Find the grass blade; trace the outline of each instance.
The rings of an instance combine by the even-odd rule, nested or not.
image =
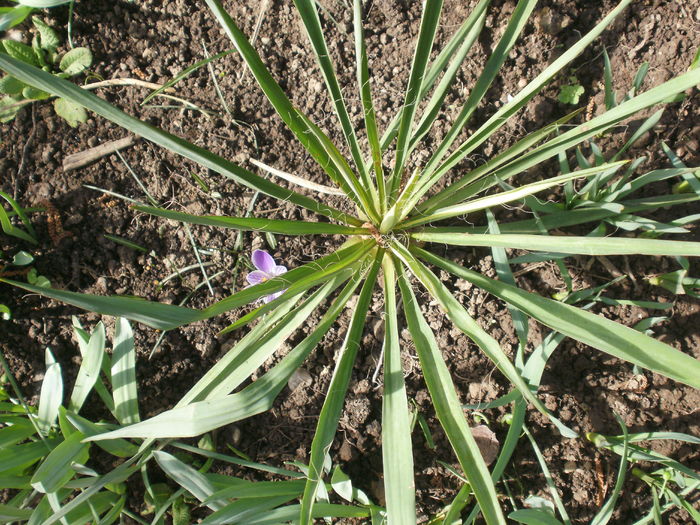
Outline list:
[[[433,173],[426,173],[425,179],[430,186],[492,135],[549,83],[551,79],[587,48],[590,43],[601,34],[614,19],[632,0],[622,0],[608,15],[587,34],[565,52],[533,80],[509,102],[501,108],[485,123],[464,142],[438,167],[434,168]]]
[[[227,160],[171,134],[153,127],[123,112],[97,96],[65,80],[28,65],[0,52],[0,68],[26,83],[55,95],[72,101],[115,123],[140,136],[214,171],[262,193],[295,204],[344,223],[360,226],[363,221],[320,203],[312,199],[273,183]]]
[[[366,318],[384,251],[380,249],[370,270],[363,286],[345,338],[329,388],[328,393],[320,414],[311,448],[307,481],[302,501],[299,520],[302,525],[310,525],[312,520],[314,506],[319,484],[323,474],[323,466],[326,453],[334,439],[340,415],[341,414],[355,359],[361,343]]]
[[[578,126],[539,146],[504,168],[510,171],[518,172],[540,163],[561,153],[594,136],[604,132],[613,126],[644,109],[664,102],[669,96],[686,90],[700,83],[700,70],[691,70],[619,105],[613,109]],[[445,170],[441,167],[431,181],[437,180],[438,174],[443,175],[454,164],[448,159],[445,165]],[[464,198],[464,190],[452,194],[451,199]],[[446,189],[452,192],[455,186],[461,187],[463,181],[459,180],[455,184]],[[445,189],[434,197],[445,194]],[[491,184],[497,184],[498,180],[494,180]],[[463,159],[461,154],[455,158]],[[427,207],[424,211],[431,211]]]
[[[39,401],[37,425],[41,433],[46,436],[55,422],[58,416],[59,408],[62,404],[63,398],[63,384],[60,364],[56,362],[49,348],[46,348],[45,355],[46,371],[42,382]]]
[[[638,331],[572,306],[549,299],[491,279],[419,248],[413,250],[422,258],[480,287],[517,308],[545,325],[566,335],[609,354],[693,387],[700,388],[700,361]]]
[[[423,316],[414,295],[403,271],[399,275],[399,281],[408,327],[418,355],[425,380],[438,417],[476,497],[483,510],[486,523],[505,523],[496,491],[478,447],[469,429],[453,383],[434,336]]]
[[[561,175],[491,195],[438,209],[425,215],[418,215],[414,218],[409,218],[397,226],[404,229],[431,222],[461,215],[509,203],[526,197],[533,194],[577,178],[588,177],[607,171],[614,171],[628,161],[618,161],[618,162]],[[494,175],[494,179],[500,180]]]
[[[173,456],[163,451],[155,451],[153,455],[157,463],[167,475],[201,502],[207,500],[216,490],[204,474],[187,465]],[[226,503],[222,501],[210,501],[206,506],[215,511],[221,509]]]
[[[615,255],[632,254],[678,256],[700,256],[700,243],[694,242],[658,240],[642,238],[569,236],[541,235],[442,233],[438,227],[428,231],[410,234],[416,240],[460,246],[472,246],[495,247],[570,254],[601,255]]]
[[[542,403],[530,389],[530,387],[501,348],[497,341],[482,329],[461,304],[435,275],[416,259],[408,249],[399,243],[392,243],[392,250],[404,263],[426,288],[433,298],[437,300],[443,310],[454,324],[458,328],[476,344],[528,401],[534,405],[542,414],[546,415],[565,437],[576,437],[578,435],[549,413]],[[415,247],[415,251],[423,258],[432,262],[426,254],[436,257],[428,252]]]
[[[191,224],[203,225],[236,229],[242,231],[256,231],[287,235],[315,235],[320,234],[337,235],[370,235],[369,231],[365,228],[315,222],[236,217],[216,216],[198,216],[180,212],[146,206],[132,206],[135,210],[153,215]]]
[[[128,321],[123,318],[117,318],[116,323],[111,364],[111,377],[116,419],[123,425],[127,425],[139,422],[138,396],[136,378],[136,357],[133,332]]]
[[[105,352],[105,341],[106,339],[104,325],[100,321],[91,334],[89,341],[82,356],[82,361],[71,396],[69,406],[69,410],[78,413],[86,399],[99,377]]]
[[[333,65],[330,59],[330,54],[327,48],[316,6],[316,2],[312,0],[294,0],[295,4],[302,20],[316,57],[324,77],[325,82],[335,108],[336,114],[341,125],[342,131],[363,184],[369,190],[375,204],[378,198],[374,186],[365,169],[363,158],[353,126],[343,97],[341,88],[336,77]]]
[[[383,263],[385,308],[384,365],[384,388],[382,400],[382,449],[386,506],[389,525],[416,522],[415,493],[411,432],[398,333],[398,323],[396,307],[396,280],[397,274],[392,257],[385,257]]]
[[[330,162],[329,154],[319,140],[319,136],[323,136],[330,144],[330,139],[315,126],[309,127],[310,121],[294,106],[266,68],[258,54],[232,19],[224,9],[219,0],[205,0],[207,4],[238,51],[268,99],[282,119],[305,148],[325,171],[333,181],[346,191],[356,202],[360,202],[360,195],[354,192],[359,186],[354,175],[346,173],[340,172],[334,162]],[[354,222],[349,224],[361,225]]]
[[[408,152],[408,146],[423,79],[431,51],[441,12],[443,0],[425,0],[419,35],[414,54],[410,75],[399,122],[397,139],[395,164],[387,188],[388,197],[391,201],[387,204],[392,204],[400,187],[401,179]]]
[[[69,436],[51,452],[34,473],[31,480],[31,483],[34,489],[42,493],[51,493],[55,492],[66,484],[75,474],[75,472],[72,467],[72,463],[84,464],[88,458],[88,454],[89,444],[82,443],[83,434],[79,432],[75,432]]]
[[[486,92],[499,72],[510,51],[514,45],[536,5],[538,0],[520,0],[513,13],[504,33],[489,58],[483,70],[463,107],[446,135],[424,168],[424,180],[429,179],[437,166],[454,142],[483,98]]]
[[[371,152],[373,168],[376,180],[380,210],[381,215],[386,211],[387,204],[384,174],[382,163],[382,150],[380,145],[376,121],[376,115],[372,99],[366,47],[362,26],[362,0],[353,0],[353,11],[355,46],[357,70],[357,79],[359,87],[359,92],[364,114],[365,128]]]

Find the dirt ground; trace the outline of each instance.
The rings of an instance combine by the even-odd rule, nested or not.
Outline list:
[[[85,187],[89,184],[145,202],[145,193],[116,154],[68,174],[61,167],[65,156],[129,134],[96,115],[74,130],[56,116],[47,102],[24,108],[13,122],[1,125],[0,186],[27,207],[48,199],[56,207],[69,236],[53,245],[44,214],[35,218],[42,245],[35,252],[37,269],[56,287],[88,293],[133,295],[178,304],[203,280],[197,269],[159,286],[166,276],[197,261],[183,226],[133,212],[125,202]],[[101,89],[98,94],[128,112],[251,169],[250,158],[325,183],[323,174],[276,116],[235,53],[212,63],[227,107],[219,100],[210,73],[204,67],[178,84],[176,94],[208,112],[174,108],[168,99],[141,106],[148,91],[130,86]],[[574,76],[585,89],[579,105],[598,113],[603,103],[603,47],[610,53],[617,93],[625,92],[642,62],[650,64],[645,90],[687,70],[700,41],[700,8],[695,0],[634,2],[604,34],[518,116],[460,167],[477,164],[519,137],[573,110],[557,100],[560,86]],[[543,377],[540,398],[568,425],[579,432],[620,433],[613,414],[619,414],[632,431],[666,430],[700,435],[700,392],[649,373],[636,377],[631,366],[568,339],[554,354]],[[103,78],[134,78],[162,84],[195,61],[232,47],[202,2],[171,0],[134,2],[97,0],[76,3],[73,40],[94,52],[93,74]],[[255,460],[281,466],[285,461],[305,459],[348,318],[343,316],[305,365],[312,382],[282,393],[270,412],[219,431],[220,441],[227,440]],[[302,26],[290,2],[247,0],[224,4],[256,46],[269,69],[297,105],[341,144],[331,108]],[[168,332],[151,359],[147,359],[160,334],[141,326],[135,327],[139,357],[137,368],[142,416],[152,416],[172,406],[241,334],[219,340],[214,335],[242,313],[233,312],[219,318]],[[614,7],[611,1],[548,0],[541,3],[466,132],[474,129]],[[332,455],[370,497],[381,501],[381,374],[374,380],[381,347],[381,302],[377,294]],[[11,307],[14,320],[2,324],[0,344],[26,393],[37,393],[44,370],[43,349],[49,345],[62,365],[67,383],[73,381],[79,353],[72,339],[70,317],[77,314],[90,327],[99,317],[0,285],[0,302]],[[143,140],[122,153],[125,160],[152,197],[171,209],[200,214],[243,215],[253,193]],[[366,4],[366,29],[380,129],[387,125],[402,99],[420,19],[419,2],[378,0]],[[596,450],[586,439],[566,440],[533,410],[526,422],[539,444],[574,523],[587,523],[595,515],[606,485],[613,487],[619,457]],[[616,267],[635,276],[610,289],[610,297],[675,303],[664,313],[628,306],[598,308],[598,312],[627,325],[656,314],[670,317],[653,329],[656,338],[700,358],[700,302],[649,286],[642,277],[679,268],[671,258],[610,258]],[[201,286],[186,305],[200,308],[244,286],[245,262],[253,247],[266,246],[285,266],[294,267],[326,254],[341,241],[331,237],[310,240],[278,236],[272,249],[263,237],[246,234],[239,253],[234,232],[192,226],[196,245],[207,250],[208,274],[222,273],[212,282],[213,296]],[[435,460],[456,463],[435,418],[414,350],[406,343],[405,365],[408,393],[427,420],[438,448],[430,451],[420,430],[414,433],[417,497],[422,519],[439,510],[455,494],[460,482]],[[510,386],[489,361],[431,305],[429,318],[465,404],[491,400],[508,392]],[[665,140],[689,166],[700,163],[700,98],[695,90],[682,102],[670,106],[655,131],[648,134],[630,154],[648,157],[646,168],[669,166],[657,144]],[[434,148],[468,93],[515,6],[513,0],[494,0],[482,33],[446,102],[446,111],[416,153],[416,163]],[[360,115],[353,62],[351,1],[322,0],[329,44],[353,117]],[[493,297],[455,281],[454,286],[479,322],[511,352],[517,342],[507,308]],[[505,476],[518,501],[532,494],[548,496],[543,475],[524,437]],[[613,523],[631,523],[651,508],[650,490],[632,478],[626,483]],[[564,283],[555,264],[520,266],[519,286],[545,295],[562,290]],[[576,288],[608,282],[616,271],[598,261],[588,268],[585,259],[566,260]],[[446,0],[437,44],[443,44],[476,4],[474,0]],[[276,218],[309,219],[310,213],[259,195],[253,214]],[[495,272],[487,250],[447,250],[448,257],[493,276]],[[654,448],[700,471],[698,447],[663,441]],[[700,212],[697,205],[658,212],[654,217],[667,219]],[[498,421],[506,409],[484,411],[501,440],[508,429]],[[0,235],[0,249],[7,255],[29,246]],[[64,28],[68,10],[59,8],[45,13],[52,25]],[[104,234],[125,238],[145,248],[145,253],[115,243]],[[532,344],[537,344],[547,331],[532,323]],[[668,523],[688,523],[688,515],[677,511]],[[497,218],[510,219],[518,212],[503,209]],[[194,181],[193,172],[209,186],[208,193]],[[622,131],[608,141],[610,147],[622,140]],[[280,355],[304,337],[298,333]],[[697,229],[683,238],[698,241]],[[662,184],[651,191],[669,191]]]

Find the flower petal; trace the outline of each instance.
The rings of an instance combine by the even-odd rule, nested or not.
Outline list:
[[[253,264],[257,269],[262,271],[268,274],[272,274],[276,267],[275,261],[269,253],[263,250],[255,250],[252,255],[251,259]]]
[[[269,280],[270,276],[266,272],[258,270],[256,270],[249,273],[246,278],[249,284],[254,285],[259,284],[268,280]]]
[[[274,293],[263,298],[263,302],[266,304],[281,296],[285,291],[286,293],[286,289]]]
[[[272,273],[275,277],[283,274],[287,272],[288,271],[286,267],[285,266],[277,265],[272,272]]]

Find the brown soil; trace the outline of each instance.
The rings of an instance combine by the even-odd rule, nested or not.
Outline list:
[[[60,167],[64,156],[128,135],[125,131],[97,116],[73,130],[44,103],[25,108],[13,122],[1,126],[0,187],[28,207],[48,198],[60,212],[65,229],[73,235],[54,245],[49,238],[45,216],[35,217],[42,244],[35,252],[37,269],[57,287],[88,293],[134,295],[177,304],[202,280],[196,270],[159,288],[159,279],[197,261],[183,226],[135,213],[123,202],[84,187],[92,184],[144,202],[144,193],[116,155],[74,172],[64,173]],[[178,84],[177,95],[213,113],[209,118],[198,111],[140,106],[146,91],[128,87],[103,89],[98,94],[128,112],[247,167],[251,158],[325,183],[322,173],[282,124],[234,53],[212,64],[230,112],[225,112],[205,67]],[[476,164],[518,137],[572,110],[557,101],[558,87],[574,74],[587,91],[580,102],[597,112],[602,105],[603,47],[610,53],[618,92],[626,90],[643,61],[651,63],[646,89],[686,70],[699,43],[700,13],[694,1],[638,1],[516,119],[469,160]],[[700,392],[647,372],[641,381],[629,365],[568,340],[553,355],[542,381],[541,398],[568,425],[579,432],[620,433],[613,414],[619,413],[631,431],[666,430],[700,435]],[[95,56],[94,73],[105,78],[131,77],[161,83],[204,56],[203,43],[211,55],[232,46],[201,2],[145,0],[133,3],[95,0],[76,3],[74,43],[90,47]],[[261,19],[255,47],[295,103],[340,142],[329,103],[301,25],[290,2],[264,1],[226,2],[228,10],[249,36]],[[334,364],[334,354],[348,321],[346,317],[330,332],[305,366],[313,379],[310,385],[282,393],[271,412],[237,424],[241,437],[237,447],[257,461],[280,465],[289,460],[305,460]],[[152,359],[147,358],[160,334],[137,326],[138,372],[142,416],[152,416],[172,406],[239,336],[220,341],[214,335],[240,313],[233,312],[215,320],[168,332]],[[43,348],[50,346],[71,383],[78,353],[70,332],[71,314],[92,325],[99,317],[2,286],[0,302],[12,307],[13,321],[3,323],[0,344],[26,393],[36,393],[44,370]],[[381,348],[376,331],[382,303],[377,295],[332,455],[370,497],[381,500],[381,384],[372,382]],[[469,128],[474,130],[487,116],[612,9],[612,1],[546,0],[539,7],[556,15],[555,25],[548,24],[545,10],[532,19]],[[143,140],[122,154],[154,199],[170,208],[200,214],[243,214],[253,193]],[[401,102],[419,22],[419,2],[375,0],[367,7],[366,28],[380,126],[386,125]],[[613,485],[618,456],[599,452],[585,440],[565,440],[533,410],[526,420],[543,452],[574,523],[588,523],[596,511],[603,492],[595,470],[602,472],[604,484]],[[608,293],[611,297],[674,302],[669,319],[654,328],[655,337],[700,358],[700,302],[651,288],[641,277],[678,268],[673,259],[613,257],[613,264],[638,278],[635,284],[628,279]],[[414,432],[418,501],[423,518],[439,510],[454,494],[460,483],[435,461],[455,461],[435,419],[413,349],[406,344],[406,378],[409,394],[427,419],[439,448],[429,451],[421,432]],[[492,400],[510,390],[505,378],[434,308],[429,309],[431,321],[464,403]],[[699,162],[700,116],[697,91],[682,103],[670,106],[660,124],[631,154],[649,156],[648,166],[668,166],[656,144],[666,140],[690,166]],[[246,234],[241,254],[234,249],[234,232],[192,227],[198,246],[212,250],[210,273],[224,272],[213,284],[214,298],[202,286],[187,305],[201,308],[243,286],[243,272],[232,272],[235,263],[265,238]],[[516,4],[511,0],[494,0],[484,31],[447,102],[447,111],[416,155],[431,151],[463,101]],[[321,1],[335,20],[326,19],[331,51],[353,115],[358,116],[351,38],[351,10],[342,2]],[[517,343],[508,312],[499,300],[455,282],[473,315],[510,351]],[[505,476],[518,501],[531,494],[548,496],[544,478],[524,437]],[[278,236],[274,256],[291,268],[328,253],[340,240],[331,237],[306,240]],[[613,523],[631,523],[651,508],[651,492],[641,482],[627,481]],[[543,294],[561,290],[564,284],[555,265],[545,264],[522,274],[518,285]],[[605,266],[571,258],[568,263],[576,287],[598,285],[612,278]],[[468,14],[475,1],[447,0],[438,40],[442,44]],[[304,219],[311,214],[260,195],[254,209],[257,216]],[[665,441],[656,449],[700,471],[699,449]],[[656,312],[628,306],[600,308],[599,312],[628,326]],[[449,257],[493,275],[492,262],[486,251],[451,250]],[[3,235],[0,246],[5,255],[29,247]],[[508,429],[497,421],[505,410],[485,411],[500,439]],[[146,248],[145,254],[114,243],[105,234],[126,238]],[[47,16],[58,27],[66,23],[67,10],[54,8]],[[655,215],[667,219],[699,212],[695,206]],[[198,174],[212,189],[208,195],[195,183],[189,172]],[[688,523],[688,514],[675,512],[668,523]],[[531,335],[535,345],[546,332],[533,323]],[[236,432],[227,427],[220,435],[227,439]],[[502,210],[499,219],[513,217],[512,211]]]

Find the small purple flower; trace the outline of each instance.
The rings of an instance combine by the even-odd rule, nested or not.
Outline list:
[[[286,266],[277,265],[272,257],[268,252],[261,250],[255,250],[252,255],[251,260],[256,269],[248,274],[246,278],[248,282],[251,286],[263,283],[287,272]],[[268,303],[283,294],[287,290],[281,290],[272,294],[262,298],[264,303]]]

